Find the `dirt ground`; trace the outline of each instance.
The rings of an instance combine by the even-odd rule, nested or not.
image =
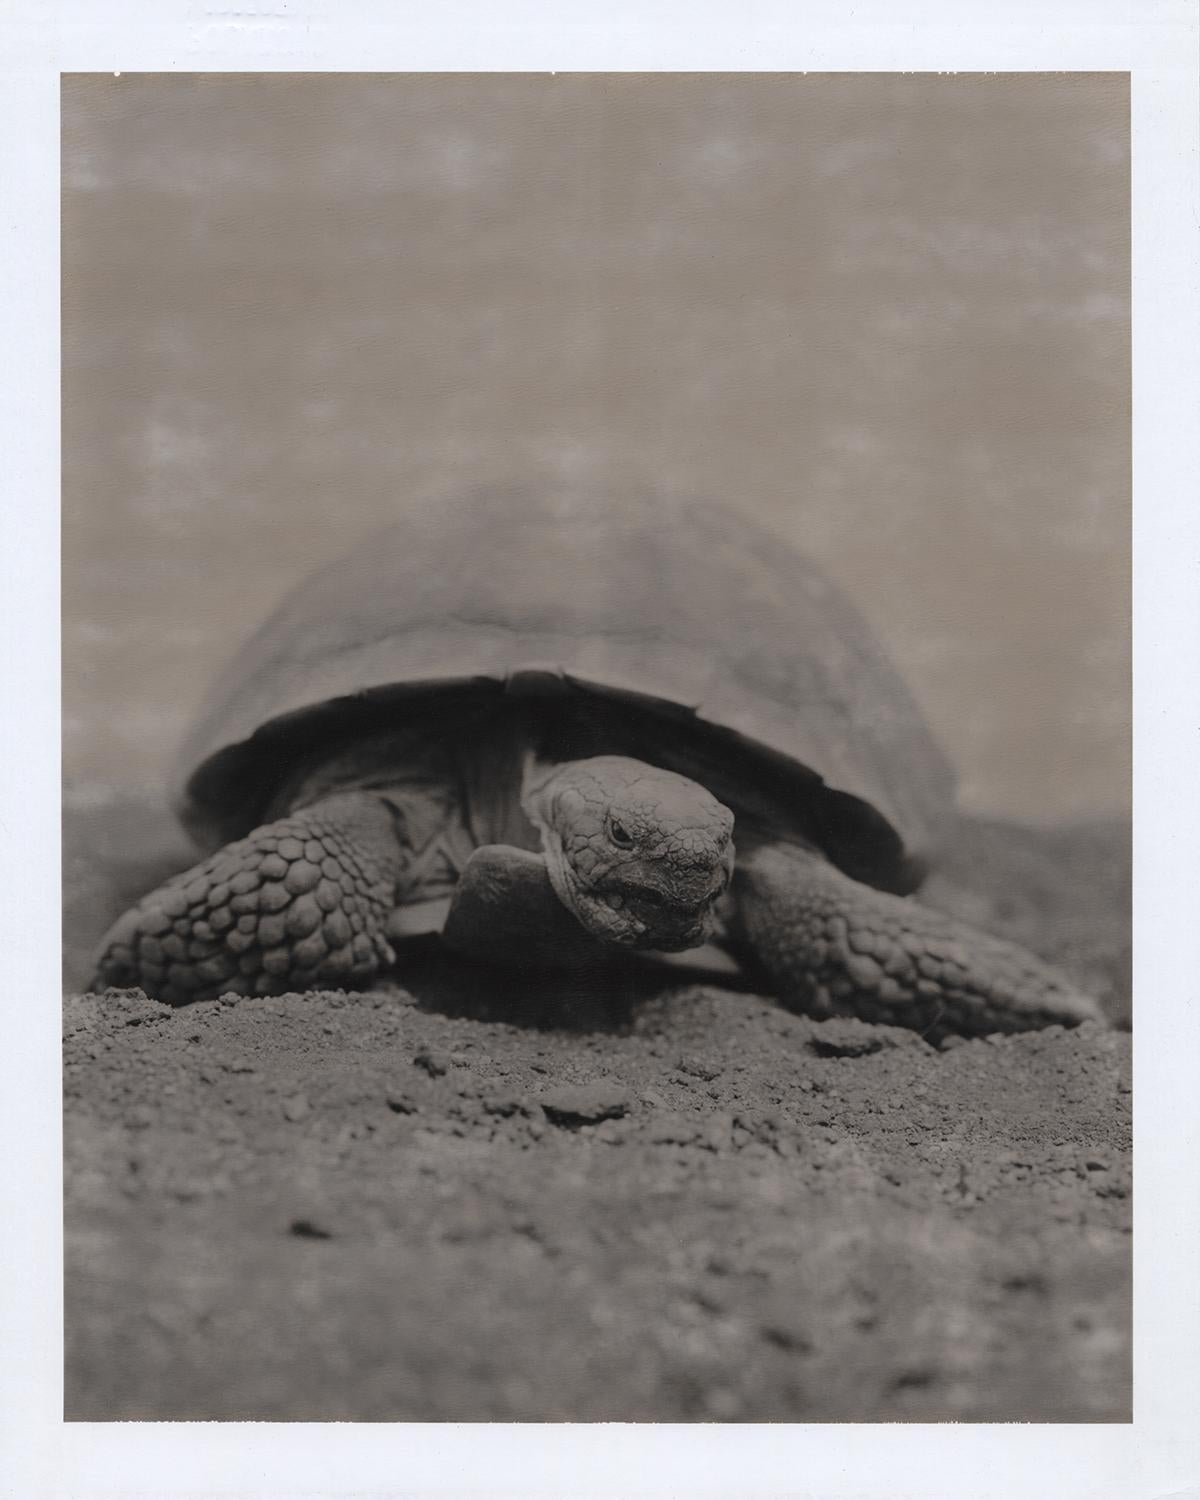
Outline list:
[[[428,945],[413,954],[401,987],[165,1008],[137,991],[68,996],[65,1005],[66,1416],[71,1419],[850,1421],[1126,1421],[1130,1419],[1130,1107],[1128,1013],[1128,828],[1105,825],[1048,833],[972,822],[926,898],[1031,944],[1091,986],[1117,1024],[932,1046],[907,1031],[790,1016],[766,998],[645,975],[601,996],[457,967]],[[159,809],[92,790],[69,792],[65,820],[65,973],[69,991],[86,981],[88,951],[130,896],[190,861],[184,841]]]

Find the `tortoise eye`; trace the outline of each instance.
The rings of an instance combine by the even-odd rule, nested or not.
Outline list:
[[[633,844],[633,837],[624,825],[618,821],[614,820],[609,824],[609,834],[613,843],[620,848],[630,848]]]

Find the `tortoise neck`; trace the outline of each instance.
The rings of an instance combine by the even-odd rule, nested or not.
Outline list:
[[[463,740],[458,753],[466,819],[477,846],[497,844],[538,851],[541,847],[540,834],[523,809],[524,795],[528,777],[538,763],[537,740],[527,716],[507,712],[490,719],[475,736]]]

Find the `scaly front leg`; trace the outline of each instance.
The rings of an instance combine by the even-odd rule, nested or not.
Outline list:
[[[789,1006],[815,1016],[846,1015],[918,1029],[933,1041],[951,1032],[974,1034],[1017,1031],[1104,1018],[1095,1001],[1075,988],[1065,976],[1021,948],[916,903],[865,887],[840,873],[818,853],[775,844],[753,853],[738,867],[734,887],[741,933]]]
[[[99,948],[95,986],[140,986],[150,995],[176,1004],[226,993],[265,995],[320,986],[362,987],[395,958],[383,930],[408,858],[401,816],[384,798],[362,790],[331,796],[285,818],[259,828],[149,894],[112,927]]]

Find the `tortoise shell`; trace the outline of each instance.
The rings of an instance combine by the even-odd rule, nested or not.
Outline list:
[[[180,753],[174,802],[186,826],[207,846],[241,835],[258,822],[285,765],[336,734],[342,741],[383,716],[432,715],[467,692],[506,700],[595,693],[695,736],[745,776],[769,778],[809,809],[814,841],[851,873],[888,889],[913,889],[953,810],[954,777],[910,693],[860,613],[814,564],[778,535],[718,504],[660,496],[563,492],[486,491],[424,505],[296,586],[217,678]]]

